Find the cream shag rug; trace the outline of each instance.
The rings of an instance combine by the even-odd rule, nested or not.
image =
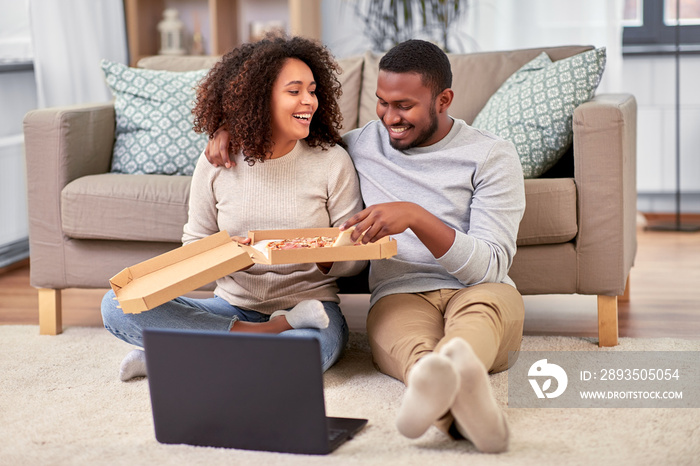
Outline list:
[[[0,465],[70,465],[93,464],[124,465],[279,465],[406,465],[575,464],[685,465],[698,464],[700,456],[700,409],[507,409],[507,372],[490,377],[496,396],[504,408],[510,425],[511,439],[509,451],[498,455],[481,454],[467,441],[453,442],[433,427],[417,441],[404,438],[394,428],[394,419],[404,388],[400,382],[379,373],[373,368],[365,334],[353,332],[348,349],[340,362],[325,375],[327,415],[369,418],[369,426],[329,456],[311,456],[159,444],[154,437],[147,381],[143,378],[127,383],[118,381],[118,365],[131,347],[113,337],[101,328],[68,328],[59,337],[39,336],[37,326],[0,326]],[[605,351],[677,350],[700,351],[700,340],[622,338],[619,346]],[[523,350],[566,350],[599,351],[592,339],[567,337],[529,337],[524,338]],[[257,402],[253,393],[231,394],[232,402]]]

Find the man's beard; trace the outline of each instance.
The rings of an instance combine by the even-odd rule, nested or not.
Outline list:
[[[431,138],[436,132],[438,128],[438,120],[436,111],[433,104],[432,106],[431,104],[429,118],[430,116],[430,122],[429,126],[419,133],[413,141],[406,142],[400,141],[396,141],[390,138],[389,141],[393,149],[400,150],[407,150],[421,145]]]

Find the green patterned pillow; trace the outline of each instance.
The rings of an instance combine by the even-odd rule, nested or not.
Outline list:
[[[573,139],[572,121],[574,109],[594,96],[603,72],[606,60],[605,47],[585,52],[554,62],[544,52],[511,75],[489,100],[473,122],[473,127],[488,131],[514,143],[520,158],[525,178],[534,178],[540,176],[555,164],[567,150]]]
[[[191,111],[195,96],[195,87],[209,70],[178,72],[131,68],[125,65],[104,60],[101,64],[106,80],[115,97],[116,129],[116,140],[114,145],[111,171],[116,173],[141,174],[192,175],[197,160],[206,146],[208,136],[193,132],[193,118]]]

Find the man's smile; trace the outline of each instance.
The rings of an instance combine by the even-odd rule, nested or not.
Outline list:
[[[385,125],[388,131],[391,138],[401,139],[406,136],[407,136],[408,132],[413,126],[406,124],[401,125]]]

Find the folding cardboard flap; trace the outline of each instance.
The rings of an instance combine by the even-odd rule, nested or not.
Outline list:
[[[174,263],[183,261],[216,247],[232,242],[231,236],[224,230],[219,232],[162,254],[132,266],[128,268],[132,273],[134,277],[142,276],[170,266]]]
[[[124,269],[110,279],[110,284],[115,292],[119,289],[124,287],[136,277],[140,277],[164,268],[198,254],[213,247],[233,241],[225,230],[204,238],[200,240],[180,247]]]
[[[220,253],[227,258],[204,269],[201,266],[193,268],[191,274],[171,277],[166,281],[162,287],[154,287],[143,298],[146,309],[150,309],[187,293],[252,264],[252,262],[247,254],[240,254],[232,255],[225,251],[231,251],[238,248],[233,245],[223,245],[206,252],[215,253]],[[193,259],[198,259],[202,256],[198,255],[193,257]]]
[[[120,302],[124,311],[134,313],[150,309],[222,277],[253,264],[252,259],[230,236],[225,230],[124,269],[109,280],[110,284]]]
[[[263,252],[252,246],[246,245],[240,245],[241,248],[250,256],[254,263],[269,263],[269,259]]]
[[[127,267],[109,279],[110,286],[116,295],[121,288],[125,286],[134,279],[130,268]]]

